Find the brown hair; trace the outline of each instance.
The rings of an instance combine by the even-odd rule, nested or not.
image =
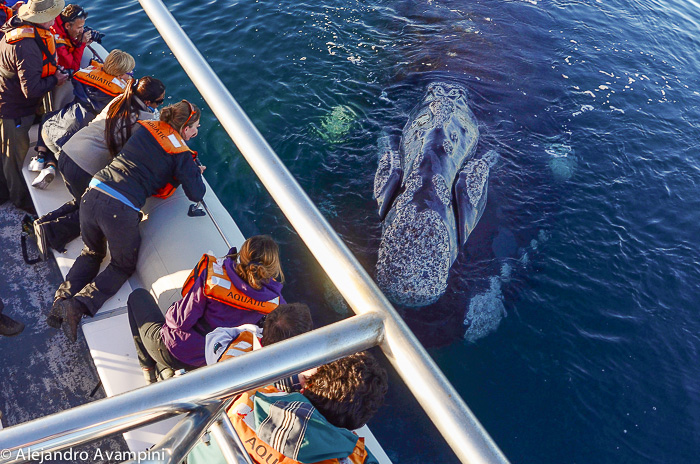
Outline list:
[[[230,255],[237,263],[235,270],[238,276],[244,280],[255,289],[260,290],[263,283],[267,283],[272,279],[279,278],[279,282],[284,282],[284,276],[281,267],[279,256],[279,249],[277,244],[270,236],[264,235],[260,235],[251,237],[245,241],[241,248],[240,252]]]
[[[319,367],[316,373],[311,376],[303,392],[304,395],[313,405],[332,425],[352,430],[361,427],[367,423],[383,403],[388,387],[386,371],[369,352],[360,352]]]
[[[169,124],[180,134],[185,125],[190,126],[195,124],[199,121],[201,114],[201,110],[194,104],[185,100],[179,102],[168,106],[161,110],[160,120]]]
[[[130,81],[124,93],[117,97],[113,101],[110,105],[105,123],[105,139],[109,152],[112,157],[116,156],[131,135],[132,129],[132,112],[138,114],[138,106],[133,99],[134,94],[143,101],[153,101],[162,95],[165,90],[164,84],[159,80],[149,76]]]
[[[308,306],[302,303],[281,304],[277,308],[267,315],[263,324],[263,335],[261,341],[262,346],[268,346],[272,344],[307,332],[313,329],[313,324],[310,311]]]
[[[88,16],[88,12],[79,5],[75,4],[68,4],[60,13],[61,20],[65,23],[70,23],[76,20],[78,15],[82,13],[81,18],[86,20]]]

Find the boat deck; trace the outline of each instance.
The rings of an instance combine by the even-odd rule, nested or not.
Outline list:
[[[0,255],[0,296],[5,304],[3,313],[26,324],[24,332],[14,337],[0,337],[1,364],[0,369],[0,410],[3,414],[2,426],[11,426],[52,414],[105,397],[104,389],[98,388],[94,395],[90,396],[99,380],[84,338],[79,338],[77,343],[71,344],[61,332],[46,325],[46,315],[51,304],[55,290],[63,279],[56,263],[53,259],[30,266],[24,263],[20,245],[20,222],[25,213],[8,202],[0,206],[0,239],[3,245]],[[103,451],[124,451],[128,449],[124,440],[120,436],[108,439],[104,439],[81,448],[88,451],[91,456],[97,448]],[[36,249],[30,239],[30,255],[36,256]]]

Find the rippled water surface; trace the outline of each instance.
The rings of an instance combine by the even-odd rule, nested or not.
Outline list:
[[[700,441],[698,245],[700,163],[698,155],[700,94],[698,56],[700,11],[695,1],[494,1],[265,1],[167,1],[190,36],[296,178],[370,273],[374,272],[381,229],[372,195],[379,136],[399,133],[429,83],[439,81],[464,84],[482,131],[478,154],[495,148],[501,159],[492,171],[486,212],[451,270],[448,291],[435,306],[401,313],[511,462],[581,463],[696,462]],[[205,175],[245,234],[270,233],[282,243],[288,300],[312,304],[320,323],[344,309],[340,298],[206,106],[197,146],[208,169]],[[91,24],[107,33],[105,45],[131,51],[137,58],[137,74],[153,74],[166,82],[168,95],[204,103],[135,1],[113,2],[98,0],[89,3]],[[371,426],[395,463],[457,461],[395,380],[386,406]]]

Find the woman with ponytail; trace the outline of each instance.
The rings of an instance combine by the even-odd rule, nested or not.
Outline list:
[[[31,185],[36,188],[45,189],[55,177],[56,158],[62,146],[75,134],[92,120],[116,97],[124,92],[132,75],[135,64],[134,58],[128,53],[115,49],[108,54],[103,63],[93,62],[90,66],[76,71],[72,77],[74,100],[62,108],[44,115],[38,134],[38,139],[35,148],[37,155],[30,161],[29,170],[40,172]]]
[[[204,166],[199,166],[195,160],[196,154],[185,143],[198,134],[200,111],[193,103],[183,100],[163,109],[159,121],[139,121],[130,137],[109,165],[94,175],[80,201],[80,221],[81,237],[85,246],[56,293],[49,319],[62,324],[63,331],[71,341],[76,342],[79,322],[84,315],[94,315],[108,298],[114,295],[135,270],[141,241],[139,226],[142,208],[146,200],[167,185],[182,185],[185,195],[193,202],[202,201],[206,189],[202,177]],[[101,262],[106,255],[108,246],[111,260],[106,269],[98,274]]]
[[[155,108],[163,102],[165,87],[161,81],[149,76],[130,81],[124,93],[113,99],[90,124],[81,129],[63,145],[58,160],[58,165],[68,190],[75,199],[35,221],[35,231],[42,254],[46,256],[49,247],[59,251],[64,251],[66,245],[80,235],[79,210],[79,200],[95,174],[108,165],[130,137],[138,121],[156,119]]]
[[[155,382],[158,373],[162,379],[172,375],[171,370],[191,370],[206,364],[205,355],[205,336],[218,327],[236,327],[246,324],[257,324],[266,315],[285,302],[281,294],[284,277],[281,267],[278,244],[270,236],[254,236],[245,241],[239,252],[233,247],[225,258],[218,258],[205,254],[186,280],[182,290],[182,299],[172,304],[164,317],[150,293],[143,289],[134,290],[127,301],[129,319],[138,357],[148,383]]]

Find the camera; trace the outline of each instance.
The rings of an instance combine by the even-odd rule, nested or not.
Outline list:
[[[75,72],[75,70],[71,69],[67,69],[61,66],[59,66],[58,69],[62,74],[66,74],[68,75],[68,79],[72,79],[73,76]]]
[[[84,32],[91,32],[91,40],[96,43],[101,44],[105,34],[98,31],[88,26],[84,26]]]

